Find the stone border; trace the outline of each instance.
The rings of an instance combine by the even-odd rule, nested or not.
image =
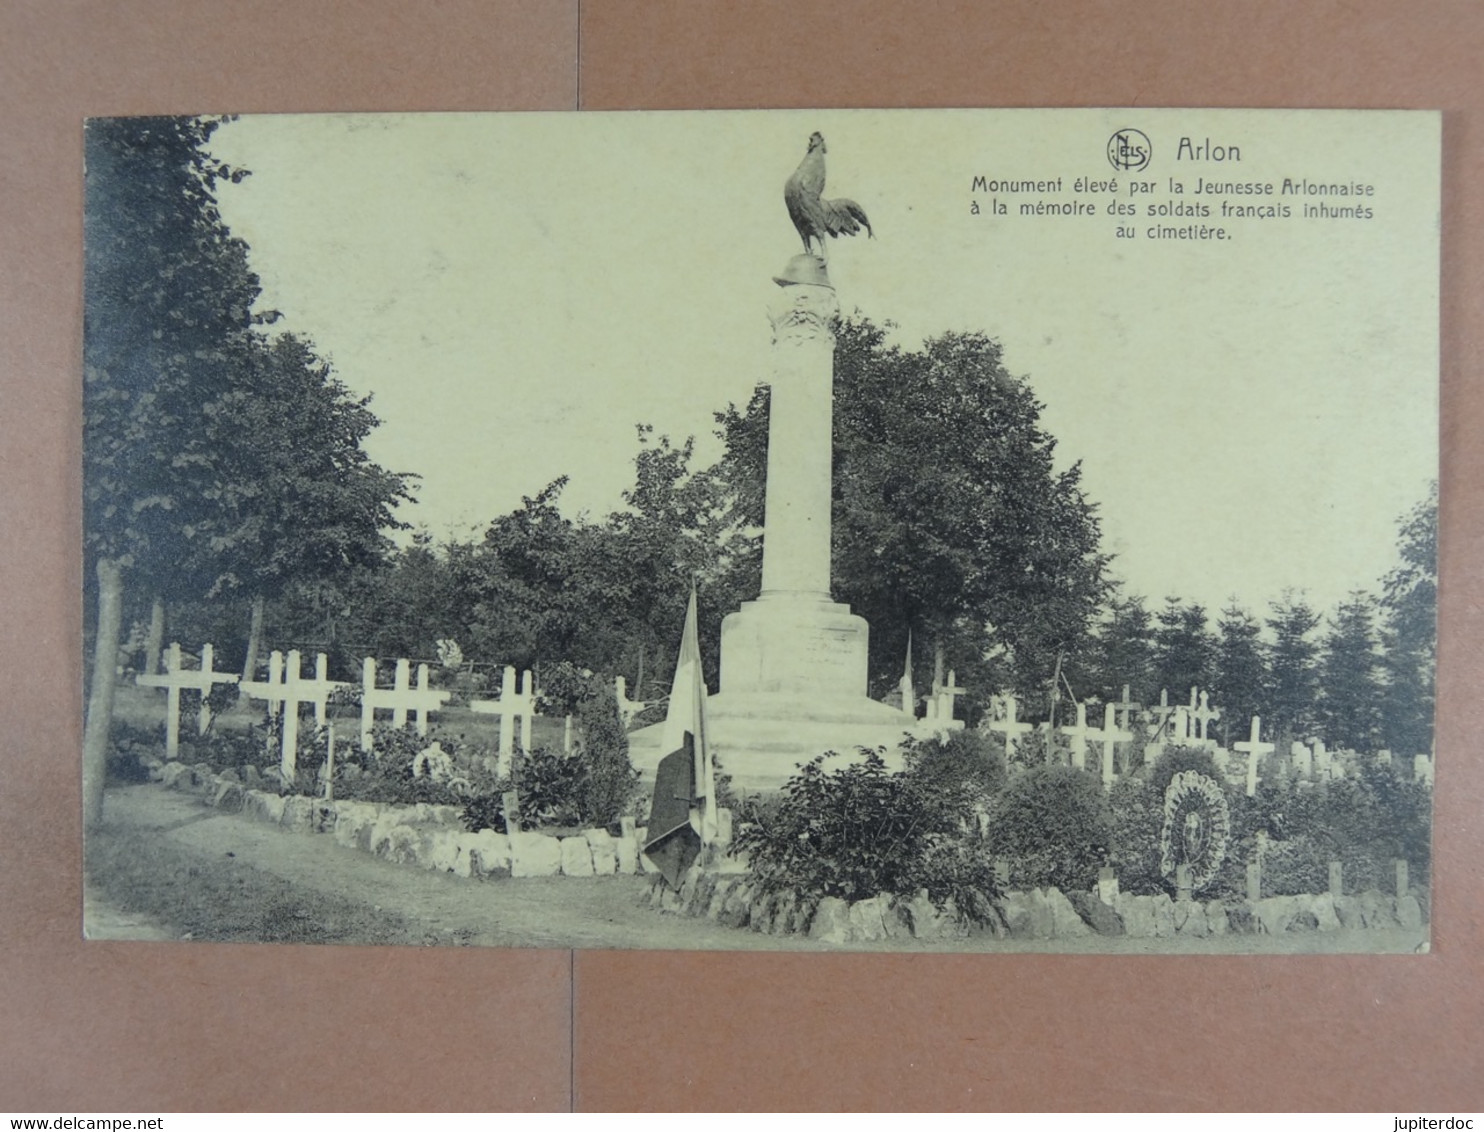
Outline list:
[[[172,762],[150,767],[151,778],[168,788],[194,794],[211,806],[294,832],[330,834],[338,844],[392,861],[467,877],[600,877],[654,872],[639,850],[646,831],[640,827],[631,838],[613,836],[605,829],[592,828],[564,838],[533,831],[504,835],[488,829],[473,834],[459,826],[459,808],[449,805],[381,803],[349,800],[327,801],[300,795],[284,795],[243,786],[233,771],[213,772],[203,765]]]
[[[777,935],[796,934],[829,943],[842,944],[904,938],[938,940],[989,934],[998,938],[1044,939],[1099,935],[1159,938],[1367,929],[1420,929],[1427,921],[1426,895],[1415,888],[1402,897],[1388,897],[1377,890],[1336,898],[1328,894],[1267,897],[1255,903],[1171,899],[1167,894],[1146,895],[1119,894],[1112,905],[1102,901],[1095,892],[1062,892],[1055,887],[1005,894],[997,904],[998,919],[984,925],[970,925],[950,900],[938,905],[923,891],[910,898],[883,894],[851,903],[835,897],[815,898],[795,892],[758,893],[746,874],[720,874],[691,869],[677,893],[656,875],[645,899],[649,906],[666,913],[714,919],[724,926]]]
[[[1174,900],[1167,895],[1117,894],[1109,905],[1094,892],[1062,892],[1054,887],[1004,894],[997,906],[998,919],[986,925],[968,925],[951,900],[938,905],[923,891],[910,898],[883,894],[854,902],[793,892],[757,893],[746,873],[691,869],[677,893],[655,874],[645,901],[661,912],[713,919],[729,927],[777,935],[796,934],[837,945],[900,938],[943,940],[983,934],[1012,938],[1064,938],[1096,934],[1156,938],[1355,929],[1420,929],[1429,919],[1428,892],[1414,887],[1398,898],[1374,890],[1336,898],[1328,894],[1267,897],[1254,903]],[[469,877],[593,877],[655,873],[640,851],[646,831],[640,827],[630,839],[593,828],[564,838],[533,831],[507,835],[486,829],[474,834],[459,827],[457,806],[333,801],[246,788],[231,771],[216,773],[201,765],[172,762],[150,767],[151,777],[168,788],[194,794],[210,805],[294,832],[330,834],[338,844],[398,863]]]

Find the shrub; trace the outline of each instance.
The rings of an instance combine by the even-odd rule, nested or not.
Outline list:
[[[934,739],[909,742],[903,747],[907,769],[927,790],[963,791],[965,805],[987,805],[1004,787],[1007,777],[1003,741],[983,733],[964,730],[951,732],[946,740]]]
[[[1290,840],[1270,842],[1264,858],[1262,872],[1262,895],[1289,895],[1327,892],[1329,855],[1312,837],[1301,835]]]
[[[618,711],[612,683],[591,681],[592,691],[577,704],[577,721],[581,737],[580,755],[587,768],[580,799],[580,808],[583,819],[595,825],[609,826],[629,811],[640,778],[629,760],[628,738]]]
[[[738,824],[737,847],[747,854],[754,882],[766,891],[795,890],[817,897],[832,896],[852,901],[882,893],[907,894],[925,888],[939,900],[952,894],[966,916],[987,916],[996,893],[991,864],[980,843],[964,831],[968,817],[959,792],[939,788],[928,778],[910,773],[889,773],[880,752],[862,751],[859,760],[826,770],[827,754],[803,765],[775,800],[745,805]]]
[[[1155,761],[1149,773],[1149,781],[1155,793],[1162,801],[1172,779],[1177,773],[1193,771],[1213,780],[1224,788],[1226,781],[1224,774],[1219,770],[1212,754],[1201,747],[1173,746],[1165,749]]]
[[[1031,767],[1012,777],[991,814],[989,840],[993,853],[1009,861],[1011,884],[1026,888],[1053,885],[1064,890],[1090,889],[1108,855],[1111,820],[1107,801],[1096,775],[1061,765]]]
[[[582,757],[544,748],[537,748],[529,752],[517,751],[512,768],[513,788],[517,791],[522,825],[533,828],[554,826],[573,827],[582,824],[583,804],[588,794],[589,766]]]
[[[110,747],[106,762],[105,779],[108,784],[139,784],[149,781],[149,772],[144,760],[153,757],[163,757],[164,743],[157,728],[142,728],[123,723],[114,723],[111,728]]]
[[[1129,776],[1116,781],[1109,793],[1110,823],[1108,863],[1114,868],[1122,890],[1141,895],[1151,895],[1167,890],[1161,870],[1160,836],[1163,818],[1163,797],[1148,780],[1139,776]]]

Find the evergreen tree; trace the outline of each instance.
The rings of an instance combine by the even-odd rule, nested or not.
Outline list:
[[[1385,649],[1383,672],[1383,735],[1391,750],[1407,755],[1431,752],[1433,744],[1434,693],[1436,662],[1437,539],[1438,515],[1437,483],[1432,483],[1429,496],[1402,518],[1399,547],[1401,564],[1386,576],[1381,604],[1383,617],[1382,637]]]
[[[1318,647],[1311,635],[1319,623],[1319,617],[1302,597],[1289,592],[1272,604],[1267,624],[1275,637],[1270,650],[1269,677],[1265,698],[1268,714],[1264,716],[1265,733],[1274,736],[1305,733],[1313,728],[1318,688],[1317,656]]]
[[[1154,636],[1153,619],[1140,596],[1116,594],[1110,600],[1105,618],[1098,627],[1093,654],[1096,658],[1093,691],[1104,703],[1121,700],[1124,686],[1128,686],[1131,699],[1143,703],[1158,699],[1153,660]]]
[[[1355,592],[1337,608],[1323,642],[1319,663],[1319,692],[1318,717],[1321,734],[1328,744],[1367,752],[1379,749],[1381,714],[1380,657],[1374,623],[1375,599],[1361,592]]]
[[[1252,717],[1263,713],[1264,691],[1268,684],[1268,674],[1261,639],[1261,626],[1257,619],[1233,602],[1223,610],[1217,629],[1217,639],[1214,650],[1211,704],[1221,710],[1220,731],[1228,744],[1232,737],[1245,738]]]
[[[1159,688],[1168,690],[1171,703],[1185,703],[1191,687],[1209,687],[1213,664],[1213,643],[1207,629],[1206,609],[1195,603],[1181,603],[1177,598],[1167,597],[1165,609],[1157,616],[1159,624],[1154,635],[1154,659],[1155,681]]]

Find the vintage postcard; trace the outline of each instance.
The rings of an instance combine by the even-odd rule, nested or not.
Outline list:
[[[1430,945],[1438,433],[1440,117],[1422,112],[1127,109],[107,118],[86,125],[84,930],[89,938],[618,948],[1219,953],[1422,952]]]

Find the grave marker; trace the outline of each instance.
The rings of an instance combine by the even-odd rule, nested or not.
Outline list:
[[[1339,900],[1343,895],[1343,864],[1339,861],[1330,861],[1328,868],[1328,885],[1329,895],[1334,899]]]
[[[1254,859],[1247,864],[1246,871],[1246,891],[1248,904],[1257,904],[1261,899],[1261,877],[1262,867],[1259,859]]]
[[[197,690],[201,700],[198,710],[198,734],[205,734],[212,719],[208,698],[216,683],[237,683],[239,678],[235,673],[227,673],[214,670],[214,650],[211,644],[203,645],[200,656],[200,670],[183,670],[180,645],[172,642],[167,653],[165,673],[154,675],[143,674],[136,676],[136,685],[150,687],[163,687],[167,689],[166,759],[172,761],[178,757],[178,722],[181,689]]]
[[[1035,730],[1035,725],[1027,722],[1021,722],[1017,720],[1018,705],[1014,694],[1008,693],[999,699],[1004,711],[1003,718],[991,721],[987,726],[988,731],[1001,733],[1004,737],[1007,757],[1011,756],[1013,750],[1018,750],[1021,736]]]
[[[1221,719],[1221,713],[1219,709],[1214,709],[1209,706],[1209,693],[1203,690],[1199,696],[1199,706],[1191,713],[1197,725],[1199,739],[1203,742],[1209,741],[1208,732],[1209,724]]]
[[[451,695],[449,691],[434,690],[429,687],[429,668],[425,662],[418,665],[416,688],[410,685],[410,661],[400,658],[396,663],[393,688],[377,687],[377,660],[368,656],[363,661],[361,720],[361,749],[367,752],[373,751],[372,731],[376,709],[391,710],[393,714],[392,724],[395,729],[405,726],[408,713],[412,711],[418,735],[426,736],[428,730],[427,713],[442,708]]]
[[[1130,742],[1135,737],[1131,731],[1122,729],[1117,725],[1116,717],[1119,707],[1116,703],[1105,704],[1104,723],[1102,730],[1090,733],[1091,741],[1102,746],[1101,761],[1102,780],[1105,789],[1111,788],[1114,780],[1114,747],[1119,742]]]
[[[956,671],[950,668],[947,683],[939,683],[935,681],[931,695],[927,702],[925,720],[936,725],[941,736],[948,731],[962,729],[964,723],[954,718],[956,697],[965,694],[966,689],[956,684]]]
[[[1115,869],[1111,867],[1100,867],[1098,878],[1098,897],[1104,903],[1111,906],[1116,905],[1119,892],[1119,883]]]
[[[1143,709],[1143,704],[1132,701],[1130,697],[1130,685],[1124,684],[1122,691],[1122,701],[1116,704],[1118,727],[1131,730],[1131,724],[1134,712]]]
[[[1261,758],[1275,749],[1275,744],[1260,742],[1260,716],[1253,716],[1251,723],[1249,740],[1233,744],[1233,750],[1248,754],[1248,762],[1246,786],[1246,796],[1254,797],[1258,780],[1258,764]]]
[[[1076,725],[1060,727],[1060,733],[1069,737],[1072,763],[1074,768],[1081,770],[1086,769],[1086,749],[1089,736],[1098,734],[1096,729],[1088,730],[1086,719],[1086,705],[1080,701],[1076,705]]]
[[[521,827],[519,815],[518,794],[515,790],[503,792],[502,803],[507,831],[507,834],[513,835],[521,832]]]
[[[625,727],[629,726],[635,716],[647,706],[645,702],[630,700],[627,695],[625,678],[621,675],[615,677],[615,695],[621,719]]]
[[[470,709],[476,713],[497,715],[499,719],[497,775],[508,776],[510,772],[514,743],[514,719],[519,716],[521,723],[521,741],[522,751],[531,751],[531,737],[532,719],[535,713],[535,700],[532,690],[532,677],[529,671],[524,672],[518,680],[515,667],[507,664],[504,668],[499,700],[471,700]]]
[[[317,654],[315,678],[306,680],[302,675],[302,660],[299,650],[292,650],[288,653],[285,667],[282,697],[284,712],[282,731],[281,769],[287,781],[291,781],[296,773],[297,739],[300,705],[306,703],[314,705],[316,727],[326,726],[328,698],[337,690],[346,686],[343,682],[330,681],[327,677],[327,656],[323,653]]]

